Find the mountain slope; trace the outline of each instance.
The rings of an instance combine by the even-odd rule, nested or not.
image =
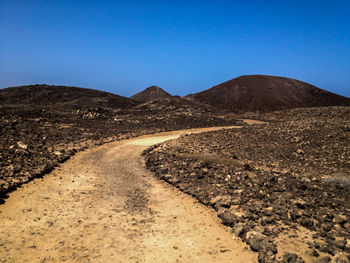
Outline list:
[[[332,106],[350,106],[350,99],[318,88],[310,84],[290,78],[261,75],[245,75],[225,82],[204,91],[186,96],[185,98],[199,102],[208,104],[215,107],[233,112],[254,112],[256,111],[265,112],[283,109],[305,107]]]
[[[84,88],[61,86],[43,85],[33,85],[13,87],[0,90],[0,105],[20,105],[51,106],[58,106],[70,108],[100,107],[119,108],[130,108],[137,104],[128,98],[106,92]]]
[[[168,93],[161,88],[156,86],[152,86],[130,97],[132,99],[139,102],[144,102],[151,101],[157,99],[161,99],[172,98],[173,96]]]

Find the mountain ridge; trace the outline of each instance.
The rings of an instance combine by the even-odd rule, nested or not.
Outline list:
[[[157,86],[152,86],[147,88],[142,91],[135,94],[130,97],[132,99],[139,102],[146,102],[151,101],[157,99],[161,99],[170,98],[174,97],[171,95],[163,89]]]
[[[0,90],[0,105],[13,105],[22,104],[42,106],[51,106],[64,103],[66,105],[73,108],[80,107],[100,107],[98,106],[114,108],[129,108],[135,106],[137,103],[129,98],[103,91],[85,88],[70,86],[51,85],[41,84],[36,84],[34,85],[16,86],[3,89]]]
[[[294,108],[332,106],[350,106],[350,98],[345,97],[319,88],[308,83],[294,79],[285,77],[262,75],[244,75],[222,83],[203,91],[185,96],[184,98],[203,103],[225,110],[236,113],[249,112],[266,112]]]

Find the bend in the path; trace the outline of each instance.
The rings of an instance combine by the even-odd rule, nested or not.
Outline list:
[[[232,239],[233,235],[228,228],[221,225],[214,212],[200,204],[196,200],[163,182],[156,180],[142,165],[141,152],[150,145],[175,138],[190,131],[179,131],[146,136],[104,145],[78,154],[43,179],[36,180],[11,193],[5,204],[0,206],[0,253],[2,262],[181,262],[256,262],[256,255],[249,251],[241,241]],[[190,132],[200,132],[212,129],[194,129]]]

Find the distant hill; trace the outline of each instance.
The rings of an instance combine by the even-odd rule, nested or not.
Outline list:
[[[191,100],[207,104],[228,111],[237,113],[250,112],[267,112],[277,110],[292,108],[308,107],[331,106],[350,106],[350,98],[344,97],[318,88],[310,84],[297,80],[289,78],[263,75],[246,75],[228,81],[201,92],[188,95],[184,98]]]
[[[152,86],[130,97],[132,99],[139,102],[146,102],[158,99],[163,99],[170,98],[174,97],[168,93],[161,88],[156,86]]]
[[[195,101],[191,101],[177,96],[173,96],[166,98],[160,98],[148,101],[138,105],[133,109],[141,112],[138,114],[154,111],[152,114],[158,114],[162,113],[166,114],[171,113],[181,113],[186,114],[184,113],[194,114],[195,112],[210,113],[222,113],[216,108],[212,107],[209,105],[199,103]]]
[[[21,105],[26,106],[30,105],[47,107],[48,106],[56,106],[60,108],[66,107],[67,109],[74,108],[80,109],[89,107],[94,108],[98,107],[119,108],[129,108],[135,106],[137,103],[128,98],[106,92],[90,89],[74,87],[48,85],[42,84],[44,85],[35,85],[12,87],[0,90],[0,107],[5,105],[12,106]]]

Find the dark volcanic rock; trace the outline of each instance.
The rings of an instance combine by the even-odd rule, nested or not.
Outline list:
[[[276,249],[272,242],[286,229],[306,229],[313,234],[313,241],[310,245],[309,257],[312,252],[313,244],[319,243],[317,250],[321,252],[319,257],[323,259],[325,252],[333,256],[339,251],[346,251],[350,237],[349,225],[350,209],[350,187],[347,183],[350,179],[350,133],[349,124],[350,107],[327,107],[292,110],[268,114],[264,116],[275,120],[264,125],[244,127],[240,129],[225,130],[184,136],[174,142],[163,143],[160,147],[151,148],[145,151],[146,165],[150,170],[155,171],[158,177],[162,178],[158,167],[162,167],[176,181],[175,185],[187,189],[196,189],[189,192],[204,204],[214,207],[225,225],[232,226],[235,234],[251,245],[246,233],[253,231],[266,235],[268,242],[262,242],[269,249],[260,249],[260,241],[254,242],[252,249],[258,251],[260,262],[274,262],[273,255]],[[301,262],[299,255],[290,257],[291,262]],[[303,153],[298,153],[298,149],[302,149]]]
[[[222,125],[231,125],[237,122],[233,119],[226,119],[221,117],[221,113],[205,107],[176,98],[168,101],[155,101],[151,103],[140,104],[130,99],[109,93],[94,90],[72,87],[40,85],[33,85],[29,86],[16,87],[0,90],[0,198],[22,184],[51,171],[55,167],[69,158],[78,150],[86,149],[87,147],[143,134],[194,127],[202,127]]]
[[[223,224],[228,226],[232,227],[233,225],[237,220],[236,218],[229,209],[226,209],[222,208],[218,210],[218,214],[219,218],[221,218]]]
[[[246,233],[246,238],[247,242],[252,250],[255,251],[267,250],[267,248],[269,244],[267,240],[267,237],[261,233],[256,231],[248,231],[250,232]]]
[[[286,261],[284,262],[293,263],[304,263],[305,261],[297,255],[293,253],[288,253],[284,254],[283,259]]]
[[[349,257],[344,253],[340,252],[341,253],[337,253],[334,257],[331,262],[334,263],[350,263]]]
[[[74,109],[78,109],[100,107],[105,107],[117,109],[120,108],[129,108],[137,104],[128,98],[106,92],[90,89],[75,87],[59,86],[47,85],[43,84],[41,85],[35,85],[12,87],[0,90],[0,105],[2,106],[7,105],[12,106],[16,105],[31,106],[31,107],[40,105],[51,106],[56,105],[57,108],[66,107]]]

